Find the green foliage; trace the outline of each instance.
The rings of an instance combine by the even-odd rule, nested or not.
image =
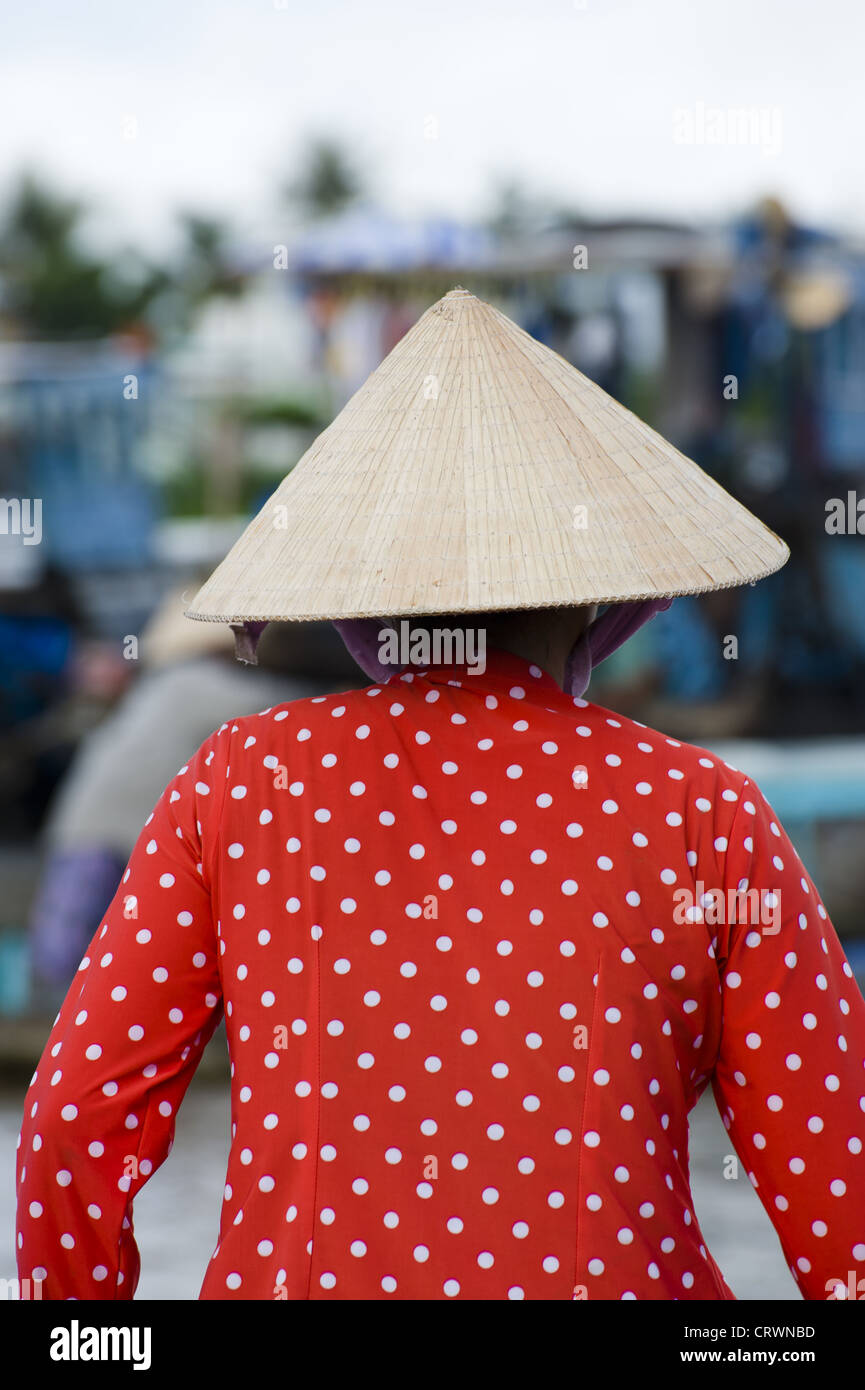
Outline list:
[[[124,279],[78,246],[78,227],[84,211],[81,204],[50,191],[31,176],[24,175],[14,193],[0,231],[0,275],[3,279],[6,312],[26,335],[60,338],[82,338],[104,336],[138,320],[158,287],[160,278],[156,269],[139,265],[137,274]]]
[[[657,374],[632,368],[623,371],[621,384],[620,399],[624,405],[640,418],[650,425],[657,417],[660,395],[660,382]]]
[[[225,246],[226,234],[218,222],[188,212],[182,216],[183,244],[175,265],[156,265],[127,249],[104,261],[89,253],[81,244],[82,204],[54,192],[31,175],[25,173],[14,190],[0,228],[0,279],[3,283],[5,312],[23,336],[57,339],[91,339],[133,329],[159,327],[171,332],[187,328],[196,309],[212,295],[238,295],[245,281],[231,266]]]
[[[324,399],[302,398],[297,395],[251,399],[230,399],[226,404],[229,411],[246,425],[280,425],[322,428],[328,424],[331,417]]]
[[[189,330],[200,307],[213,296],[236,297],[243,293],[247,278],[235,265],[224,224],[219,220],[187,209],[179,214],[181,241],[179,252],[168,263],[155,263],[132,249],[120,249],[105,259],[87,250],[81,227],[88,208],[54,189],[38,177],[25,171],[0,212],[0,281],[3,315],[21,337],[67,340],[99,338],[125,331],[136,331],[152,338],[177,337]],[[295,180],[284,191],[304,215],[315,218],[334,215],[359,199],[366,181],[340,143],[326,136],[310,140]],[[288,423],[319,423],[300,403],[295,407],[276,408],[270,418]]]
[[[209,471],[202,458],[190,458],[182,469],[165,481],[162,486],[162,499],[164,514],[170,518],[190,518],[214,514],[210,490],[211,483]],[[276,487],[288,471],[288,467],[277,469],[251,460],[243,465],[239,483],[238,512],[249,515],[259,508]]]

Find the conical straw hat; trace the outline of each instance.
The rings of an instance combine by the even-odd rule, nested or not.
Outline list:
[[[538,342],[497,309],[458,286],[426,310],[301,458],[201,589],[187,616],[212,621],[317,620],[467,612],[615,602],[698,593],[753,582],[779,569],[789,557],[787,545],[690,460],[556,353]]]

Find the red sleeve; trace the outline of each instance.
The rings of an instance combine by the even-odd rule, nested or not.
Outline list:
[[[725,894],[728,908],[718,950],[723,1000],[722,1040],[713,1080],[715,1098],[735,1148],[777,1232],[792,1273],[805,1299],[856,1297],[855,1287],[865,1270],[865,1003],[830,919],[812,881],[772,809],[753,782],[745,779],[726,848]],[[737,923],[730,923],[731,889],[758,890],[761,906],[740,904]]]
[[[210,869],[202,852],[202,825],[217,824],[226,786],[227,726],[222,726],[171,781],[144,826],[116,894],[83,959],[59,1013],[27,1093],[17,1159],[18,1196],[17,1255],[19,1278],[43,1279],[43,1299],[132,1299],[141,1263],[131,1220],[134,1195],[166,1158],[173,1142],[176,1113],[195,1069],[223,1011],[209,883]]]

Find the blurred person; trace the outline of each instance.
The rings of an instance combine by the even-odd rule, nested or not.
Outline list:
[[[284,633],[274,628],[259,670],[245,670],[235,662],[231,628],[219,623],[195,624],[183,617],[180,589],[168,593],[141,637],[142,674],[111,714],[82,741],[53,801],[43,833],[45,861],[31,915],[29,932],[32,1002],[36,1010],[59,1007],[96,924],[114,896],[144,818],[172,775],[212,729],[227,719],[285,701],[332,690],[340,681],[313,674],[295,641],[286,653]]]
[[[19,1155],[18,1275],[42,1278],[44,1299],[132,1299],[140,1273],[132,1201],[170,1150],[178,1108],[208,1040],[224,1015],[232,1067],[232,1138],[218,1241],[201,1287],[202,1300],[730,1300],[735,1298],[702,1238],[689,1184],[688,1113],[709,1085],[805,1299],[822,1299],[865,1270],[865,1197],[860,1179],[865,1005],[817,890],[757,785],[721,760],[586,699],[592,669],[677,596],[763,579],[786,563],[788,547],[687,458],[497,310],[458,286],[426,312],[294,469],[198,594],[191,614],[232,623],[248,657],[266,621],[331,619],[373,684],[355,691],[292,701],[225,723],[202,743],[156,802],[52,1031],[26,1100]]]
[[[0,824],[4,838],[26,837],[38,826],[54,787],[71,759],[73,737],[60,712],[77,685],[76,663],[83,627],[82,615],[67,576],[51,563],[39,566],[37,572],[11,582],[4,568],[0,580],[0,802],[3,808]]]

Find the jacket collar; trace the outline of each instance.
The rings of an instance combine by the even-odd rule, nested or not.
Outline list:
[[[546,670],[511,652],[495,647],[487,647],[484,671],[465,662],[433,664],[394,674],[384,684],[388,686],[422,680],[435,685],[455,685],[482,693],[498,693],[511,694],[514,698],[547,704],[556,700],[573,706],[573,698],[565,694],[555,680]]]

